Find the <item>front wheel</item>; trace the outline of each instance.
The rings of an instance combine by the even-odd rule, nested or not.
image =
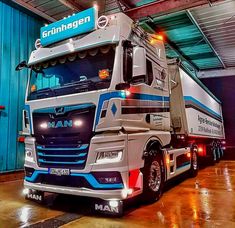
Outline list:
[[[151,203],[156,201],[161,197],[163,189],[165,176],[164,167],[164,163],[161,155],[157,154],[156,156],[151,156],[146,158],[144,167],[142,171],[143,173],[143,191],[142,198],[143,202],[147,203]]]

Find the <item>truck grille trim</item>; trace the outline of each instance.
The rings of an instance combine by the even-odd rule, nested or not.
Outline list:
[[[37,145],[37,155],[38,165],[41,167],[62,168],[70,168],[83,169],[85,165],[87,157],[89,146],[88,144],[84,144],[79,147],[72,147],[62,148],[48,147],[40,145]]]

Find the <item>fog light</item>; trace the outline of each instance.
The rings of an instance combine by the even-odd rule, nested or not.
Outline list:
[[[118,207],[118,203],[119,204],[117,200],[110,200],[109,203],[110,206],[113,207]]]
[[[22,192],[23,194],[24,195],[30,194],[29,193],[30,190],[28,188],[24,188]]]

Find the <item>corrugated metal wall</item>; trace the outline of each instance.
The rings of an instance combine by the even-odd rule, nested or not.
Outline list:
[[[23,70],[20,72],[15,72],[15,68],[18,63],[23,60],[27,60],[31,51],[34,47],[35,39],[39,37],[39,29],[43,23],[40,21],[4,3],[0,0],[0,105],[6,106],[4,111],[0,111],[0,172],[17,170],[23,168],[24,152],[23,144],[17,142],[18,133],[22,128],[22,110],[24,106],[24,100],[26,85],[28,74],[28,70]]]

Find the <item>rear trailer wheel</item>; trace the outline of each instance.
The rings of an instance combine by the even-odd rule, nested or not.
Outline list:
[[[220,152],[220,156],[221,160],[224,154],[224,152],[222,148],[220,147],[219,148]]]
[[[208,145],[207,148],[207,155],[208,161],[210,165],[215,165],[216,159],[216,148],[214,146]]]
[[[218,145],[215,149],[216,153],[216,162],[219,162],[221,158],[220,149]]]
[[[190,177],[196,177],[198,173],[199,166],[198,165],[198,156],[196,150],[196,149],[195,147],[192,151],[191,156],[191,164],[190,173]]]
[[[156,156],[151,156],[146,158],[144,167],[142,171],[143,173],[143,188],[142,201],[145,203],[151,203],[156,201],[161,197],[163,189],[164,183],[164,163],[161,155],[157,154]]]

